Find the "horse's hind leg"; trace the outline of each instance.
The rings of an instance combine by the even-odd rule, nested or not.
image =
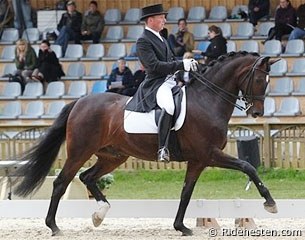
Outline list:
[[[257,188],[261,196],[265,198],[267,200],[264,204],[265,209],[269,212],[272,213],[277,213],[277,209],[276,204],[269,191],[264,185],[258,176],[256,169],[248,162],[243,160],[237,159],[228,155],[224,154],[221,150],[217,149],[213,153],[213,157],[212,166],[231,169],[238,170],[243,172],[248,175],[251,180],[253,181]]]
[[[97,186],[96,181],[102,176],[112,171],[116,168],[121,164],[127,160],[128,156],[116,157],[116,158],[103,155],[99,155],[96,164],[92,167],[84,172],[80,174],[80,180],[86,185],[88,190],[89,190],[96,200],[99,206],[99,210],[92,215],[92,220],[95,227],[99,226],[103,222],[104,218],[110,207],[110,205],[106,198]]]

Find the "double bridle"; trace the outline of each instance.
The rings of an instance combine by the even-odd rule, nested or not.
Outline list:
[[[252,92],[253,83],[254,79],[254,75],[256,70],[263,72],[267,74],[267,77],[269,77],[268,72],[261,69],[257,68],[257,66],[259,62],[264,57],[260,57],[255,60],[250,70],[243,78],[240,85],[247,84],[245,94],[241,95],[236,95],[229,92],[224,89],[220,86],[217,85],[198,73],[199,72],[192,72],[192,74],[196,80],[203,84],[212,91],[218,95],[223,99],[231,104],[240,110],[244,111],[248,111],[253,105],[253,101],[256,100],[264,101],[265,97],[265,95],[254,96]],[[245,107],[235,103],[230,100],[233,98],[236,100],[238,99],[244,102],[245,103]],[[265,89],[265,91],[269,82],[269,78],[268,80]],[[247,81],[245,80],[250,79]]]

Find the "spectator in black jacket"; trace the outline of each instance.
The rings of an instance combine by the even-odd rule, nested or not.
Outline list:
[[[82,15],[81,13],[76,10],[76,5],[74,1],[68,1],[67,4],[67,12],[63,14],[59,23],[57,27],[59,31],[59,35],[54,43],[62,46],[62,48],[63,54],[65,54],[69,40],[74,40],[75,44],[80,44],[81,35]]]
[[[297,10],[297,20],[298,18],[297,28],[296,26],[290,34],[288,40],[299,39],[301,39],[305,37],[305,3],[299,6]]]
[[[253,24],[255,27],[257,24],[258,20],[264,17],[269,16],[270,5],[270,1],[268,0],[249,0],[248,8],[249,10],[249,22]]]

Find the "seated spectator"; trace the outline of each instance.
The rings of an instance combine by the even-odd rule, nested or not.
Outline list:
[[[262,42],[264,44],[265,42],[274,38],[281,41],[282,40],[282,36],[286,34],[290,34],[293,29],[296,25],[297,21],[296,15],[296,11],[292,5],[291,4],[289,0],[280,0],[280,4],[277,8],[275,14],[275,26],[269,30],[268,36],[266,40]]]
[[[48,40],[43,40],[40,45],[40,48],[38,56],[38,61],[37,68],[33,71],[32,78],[33,80],[37,80],[43,83],[46,88],[46,83],[59,80],[60,77],[65,75],[57,57],[50,47],[50,44]]]
[[[269,16],[270,6],[270,0],[249,0],[248,8],[249,14],[249,22],[253,24],[255,27],[257,24],[258,20],[264,17]]]
[[[288,40],[299,39],[300,39],[304,38],[305,34],[305,4],[302,4],[298,7],[297,12],[297,17],[298,21],[297,25],[290,34]]]
[[[59,34],[55,42],[55,44],[60,45],[62,46],[63,54],[64,55],[66,51],[68,43],[70,40],[74,40],[75,44],[80,44],[81,35],[82,15],[81,13],[76,10],[76,5],[74,1],[68,1],[67,4],[67,12],[63,14],[57,27],[59,32]]]
[[[91,1],[89,5],[89,9],[85,14],[83,18],[83,20],[81,28],[82,40],[93,40],[93,43],[99,43],[100,37],[102,32],[104,28],[104,20],[101,14],[98,10],[97,2],[95,1]]]
[[[199,53],[205,58],[205,63],[207,64],[213,60],[215,60],[220,56],[227,53],[227,42],[226,38],[223,37],[221,28],[215,25],[211,25],[208,30],[209,38],[210,43],[205,52],[197,51],[199,50],[195,50],[192,52]]]
[[[117,67],[113,69],[107,82],[107,91],[105,92],[113,92],[121,94],[124,90],[133,86],[134,85],[133,78],[134,80],[133,75],[130,69],[126,66],[126,62],[124,58],[120,58],[118,61],[118,65]]]
[[[182,70],[178,72],[176,76],[177,84],[178,86],[182,86],[187,84],[188,83],[189,83],[192,73],[193,72],[189,72],[183,71]],[[183,54],[183,59],[193,59],[194,57],[193,53],[189,52],[185,52],[184,56]]]
[[[144,81],[146,74],[144,67],[141,63],[140,65],[140,69],[138,69],[134,74],[133,79],[133,86],[130,87],[125,89],[122,91],[122,95],[133,96],[142,82]]]
[[[35,51],[26,40],[22,39],[21,39],[16,42],[15,57],[15,62],[17,70],[15,74],[23,76],[22,77],[24,82],[28,82],[29,81],[34,69],[36,68],[37,64],[37,57]]]
[[[178,32],[174,34],[170,34],[168,37],[168,41],[170,46],[173,51],[174,55],[178,57],[182,57],[184,53],[188,51],[192,51],[194,48],[194,35],[190,32],[188,31],[187,26],[187,22],[185,18],[182,18],[178,20]]]

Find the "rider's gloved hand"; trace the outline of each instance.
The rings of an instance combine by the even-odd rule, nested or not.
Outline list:
[[[191,70],[193,71],[197,71],[198,69],[198,62],[194,59],[183,59],[184,70],[188,72]]]

